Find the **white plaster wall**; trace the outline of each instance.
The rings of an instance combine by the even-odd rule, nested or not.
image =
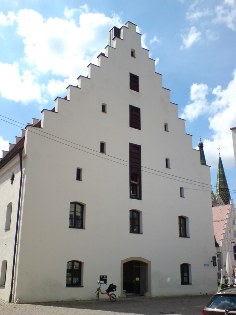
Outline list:
[[[18,205],[19,187],[20,179],[20,175],[19,156],[17,155],[6,165],[0,169],[0,272],[1,274],[2,261],[7,261],[7,267],[6,280],[5,287],[0,287],[0,298],[5,300],[9,299],[10,290],[11,286],[12,268],[13,256],[15,233],[16,224],[16,220]],[[7,205],[12,202],[12,209],[10,229],[6,231],[5,228]],[[15,175],[15,179],[12,185],[10,180],[13,172]]]
[[[80,88],[68,87],[68,100],[56,99],[56,113],[44,110],[42,119],[43,129],[29,127],[26,136],[27,170],[25,174],[25,193],[22,217],[21,242],[19,255],[16,291],[15,297],[24,302],[92,298],[96,287],[96,282],[100,274],[108,274],[108,283],[113,282],[118,286],[117,293],[121,294],[121,261],[130,257],[139,257],[151,261],[151,292],[152,296],[209,293],[216,291],[216,271],[210,261],[215,252],[214,246],[211,208],[209,167],[200,165],[199,152],[192,149],[191,137],[185,134],[184,121],[177,118],[177,106],[170,103],[168,90],[162,88],[160,75],[155,72],[154,61],[148,58],[148,51],[140,47],[140,35],[135,32],[133,24],[129,24],[129,28],[123,26],[123,39],[116,39],[113,43],[115,48],[107,47],[107,57],[100,56],[99,66],[89,65],[89,78],[80,77],[79,82]],[[129,142],[142,145],[142,200],[130,200],[129,195]],[[83,262],[83,288],[66,288],[66,265],[68,260],[78,260]],[[86,206],[85,230],[69,229],[69,206],[72,201],[83,202]],[[142,210],[143,234],[129,234],[129,213],[130,209]],[[129,127],[129,104],[140,107],[141,111],[141,130],[135,130]],[[180,263],[190,263],[192,270],[192,285],[180,286]],[[178,236],[178,215],[188,216],[190,224],[190,238],[184,239]],[[140,93],[129,90],[129,72],[140,76]],[[79,182],[75,180],[77,166],[83,168],[83,181]],[[106,142],[106,155],[98,153],[100,141]],[[185,187],[185,198],[179,198],[179,187]],[[167,170],[165,164],[165,157],[170,158],[171,169]],[[107,114],[101,112],[101,103],[107,103]],[[131,49],[135,49],[136,58],[129,57]],[[166,121],[169,125],[169,132],[163,131]],[[208,188],[201,186],[199,182],[207,184]]]

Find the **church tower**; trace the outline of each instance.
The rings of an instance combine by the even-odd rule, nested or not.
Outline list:
[[[218,169],[217,175],[216,194],[216,199],[218,204],[225,204],[225,205],[230,203],[230,199],[231,199],[229,190],[226,178],[222,161],[221,156],[219,156]]]
[[[201,165],[206,165],[206,161],[203,147],[205,146],[203,144],[200,137],[200,141],[198,145],[200,153],[200,161]]]

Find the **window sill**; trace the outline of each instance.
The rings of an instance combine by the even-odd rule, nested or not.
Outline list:
[[[142,235],[144,233],[140,232],[136,233],[138,232],[128,232],[131,234],[140,235],[141,234]]]
[[[186,239],[190,239],[190,236],[179,236],[179,238],[181,238],[184,239],[182,238]]]
[[[66,285],[66,288],[82,288],[85,286],[82,285],[78,286],[70,285]]]
[[[192,283],[181,283],[181,285],[192,285]]]
[[[70,229],[83,230],[85,230],[85,228],[76,227],[70,226],[69,227]]]

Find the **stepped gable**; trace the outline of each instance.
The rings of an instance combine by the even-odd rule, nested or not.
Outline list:
[[[24,148],[25,136],[25,128],[24,130],[23,128],[21,137],[16,136],[15,139],[15,144],[9,144],[9,150],[7,151],[3,151],[3,156],[0,160],[0,169],[4,166],[19,153],[19,151],[23,149]],[[26,128],[29,126],[35,127],[37,128],[41,128],[41,120],[40,120],[33,118],[32,120],[32,124],[27,125]]]
[[[90,63],[88,66],[88,76],[84,76],[80,75],[77,79],[78,83],[77,85],[69,85],[67,88],[67,96],[63,97],[57,97],[55,100],[55,107],[51,110],[44,109],[42,112],[43,115],[50,112],[53,113],[58,113],[60,108],[66,103],[69,102],[74,93],[80,89],[84,86],[86,86],[86,82],[92,78],[94,72],[95,73],[105,64],[109,57],[109,55],[113,55],[116,49],[117,45],[117,41],[123,40],[126,30],[129,29],[136,32],[136,34],[140,36],[140,44],[141,42],[141,34],[136,31],[136,24],[129,21],[124,25],[120,27],[122,28],[114,27],[110,30],[110,34],[109,43],[105,48],[105,52],[101,52],[97,57],[98,63],[97,65]],[[0,159],[0,169],[17,154],[24,146],[24,136],[22,136],[19,142],[13,146],[10,146],[9,151],[5,152],[2,159]],[[155,71],[155,60],[149,57],[149,50],[143,47],[141,47],[146,54],[151,63],[152,63],[155,74],[159,77],[160,84],[162,84],[162,74]],[[29,126],[43,129],[43,120],[37,120],[33,118],[33,123],[26,126],[26,128]],[[169,103],[175,106],[178,105],[170,101],[170,89],[166,88],[162,86],[162,90],[163,96],[169,99]],[[205,165],[205,156],[201,158],[201,164]],[[186,136],[192,137],[193,136],[188,134],[187,135],[185,131]],[[176,117],[180,120],[186,121],[181,118]]]

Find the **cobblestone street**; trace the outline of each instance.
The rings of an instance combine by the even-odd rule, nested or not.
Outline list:
[[[114,303],[106,300],[102,301],[84,301],[62,302],[31,304],[10,304],[0,301],[0,315],[75,315],[97,315],[101,314],[112,315],[116,314],[119,315],[143,314],[148,315],[168,314],[189,315],[200,315],[202,309],[211,296],[184,296],[186,297],[146,298],[142,297],[136,298],[129,298],[124,300],[120,300]]]

